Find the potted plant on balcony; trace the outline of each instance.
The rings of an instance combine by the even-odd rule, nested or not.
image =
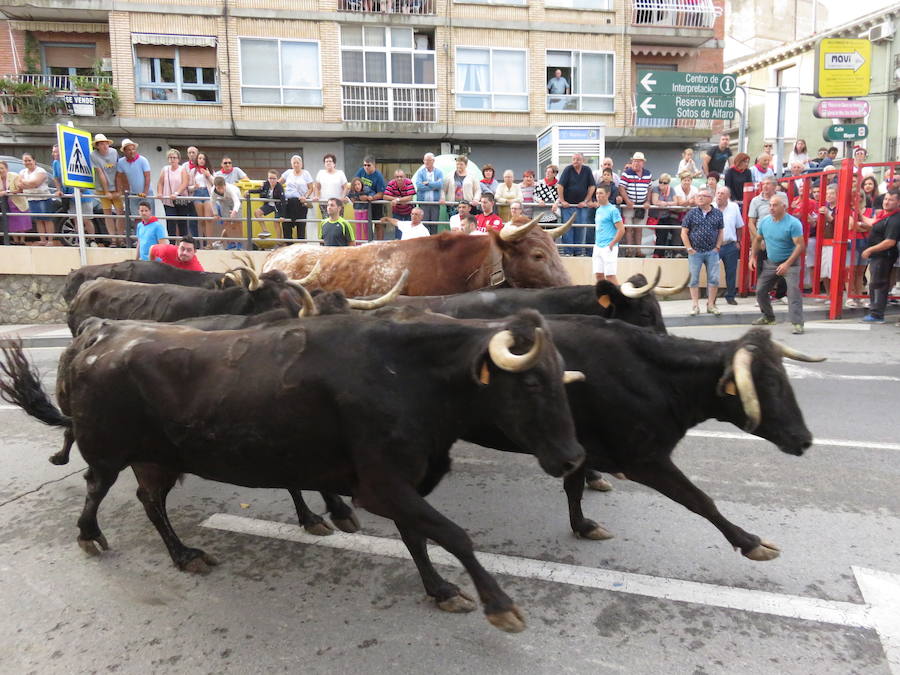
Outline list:
[[[0,78],[0,94],[3,98],[3,108],[6,113],[19,115],[22,122],[27,125],[35,126],[43,124],[47,119],[58,114],[59,108],[58,90],[39,84],[34,84],[27,82],[18,82],[5,78]]]

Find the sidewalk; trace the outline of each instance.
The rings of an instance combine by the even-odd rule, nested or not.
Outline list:
[[[748,325],[761,315],[753,296],[745,298],[737,298],[738,305],[729,305],[720,297],[716,303],[721,312],[719,317],[706,313],[706,303],[704,298],[700,302],[701,314],[694,317],[689,315],[691,304],[691,300],[660,300],[660,307],[667,327],[729,325]],[[21,337],[25,347],[66,347],[72,339],[68,327],[64,324],[34,324],[12,325],[0,325],[0,347],[4,346],[7,340],[16,336]],[[828,320],[828,306],[821,302],[804,300],[804,322]],[[775,301],[773,307],[777,322],[782,323],[787,322],[787,305]],[[867,309],[850,309],[844,308],[842,319],[860,319],[867,313]],[[892,324],[900,317],[900,306],[888,304],[886,319],[887,323]]]

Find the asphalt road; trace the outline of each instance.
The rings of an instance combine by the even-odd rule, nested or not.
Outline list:
[[[411,560],[390,556],[398,537],[391,523],[360,511],[365,538],[336,534],[312,546],[300,531],[287,492],[247,489],[189,478],[169,496],[169,517],[184,541],[217,556],[222,563],[206,577],[177,572],[134,495],[135,479],[124,471],[100,509],[100,521],[112,550],[90,559],[75,544],[75,523],[85,497],[79,455],[66,467],[51,466],[45,458],[61,446],[62,434],[5,405],[0,410],[2,435],[0,505],[0,672],[7,673],[260,673],[264,672],[469,673],[891,673],[889,658],[900,659],[900,594],[891,596],[900,571],[900,443],[896,411],[900,397],[900,330],[888,325],[858,331],[856,322],[823,325],[810,321],[807,335],[795,338],[778,325],[774,335],[788,344],[831,357],[827,363],[788,366],[807,423],[819,441],[803,458],[784,455],[770,444],[741,435],[737,428],[712,421],[701,426],[679,446],[675,460],[732,521],[781,547],[780,559],[757,563],[738,555],[709,523],[642,486],[616,480],[614,492],[586,494],[585,512],[617,535],[606,542],[578,540],[569,531],[561,482],[541,473],[535,460],[460,443],[454,450],[454,469],[429,501],[468,531],[502,585],[527,615],[528,630],[513,636],[492,628],[479,611],[462,615],[441,613],[425,596]],[[742,334],[746,327],[675,328],[677,334],[719,340]],[[28,350],[51,386],[61,348]],[[441,567],[443,574],[471,591],[471,581],[458,567]],[[324,510],[318,496],[309,494],[314,511]]]

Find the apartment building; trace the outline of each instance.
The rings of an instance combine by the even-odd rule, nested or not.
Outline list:
[[[0,25],[0,113],[0,154],[15,154],[34,147],[46,156],[55,121],[67,117],[77,125],[119,139],[128,135],[160,167],[165,149],[197,143],[216,159],[227,151],[252,177],[261,177],[266,167],[286,167],[291,154],[303,154],[308,168],[319,168],[323,152],[335,152],[340,167],[355,168],[368,152],[390,165],[417,166],[423,152],[468,152],[476,162],[521,171],[535,165],[536,134],[550,124],[604,124],[608,151],[620,161],[638,149],[669,164],[685,145],[702,144],[720,128],[711,121],[638,120],[634,111],[635,72],[644,65],[667,70],[722,72],[724,28],[721,5],[709,0],[299,0],[162,0],[153,4],[126,0],[6,0]],[[93,97],[95,115],[75,116],[67,92]],[[566,94],[548,94],[547,84],[558,68],[571,86]]]

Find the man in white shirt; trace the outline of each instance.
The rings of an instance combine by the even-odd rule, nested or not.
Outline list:
[[[239,239],[243,236],[241,219],[241,193],[237,187],[227,183],[225,178],[217,175],[214,179],[214,187],[210,194],[210,203],[213,210],[218,216],[223,227],[222,236],[228,239]],[[230,241],[225,243],[225,248],[239,250],[244,249],[241,241]]]
[[[230,185],[233,185],[239,181],[249,178],[247,175],[240,167],[234,166],[232,159],[229,157],[223,157],[220,170],[215,172],[214,177],[223,177],[226,183]]]
[[[451,231],[461,231],[464,229],[463,224],[465,217],[471,214],[471,205],[467,202],[460,202],[457,207],[457,213],[450,217],[449,222]]]
[[[736,288],[737,268],[740,255],[740,230],[743,226],[741,210],[735,202],[730,200],[730,189],[723,185],[716,188],[715,207],[722,211],[724,224],[723,241],[719,254],[724,266],[726,285],[725,300],[730,305],[736,305]]]
[[[430,232],[426,226],[422,224],[424,217],[424,213],[421,207],[415,207],[411,213],[411,221],[401,221],[388,217],[381,218],[382,223],[392,225],[402,233],[401,240],[430,236]]]

